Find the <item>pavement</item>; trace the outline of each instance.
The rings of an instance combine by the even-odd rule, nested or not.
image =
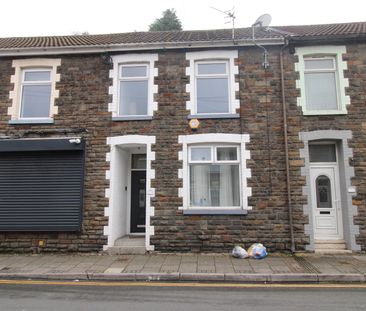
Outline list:
[[[199,282],[229,282],[252,283],[323,283],[328,282],[347,283],[351,282],[366,283],[366,254],[329,255],[303,254],[292,255],[279,253],[270,255],[264,259],[237,259],[228,254],[168,254],[154,253],[143,255],[74,254],[0,254],[0,280],[21,279],[99,281],[165,281],[176,282],[180,281]]]

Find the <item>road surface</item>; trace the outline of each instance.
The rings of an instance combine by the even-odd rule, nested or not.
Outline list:
[[[165,285],[164,283],[153,284],[149,283],[111,283],[52,282],[0,281],[0,311],[11,311],[40,311],[65,310],[90,311],[97,310],[110,311],[119,310],[178,311],[182,310],[197,311],[255,310],[266,311],[295,311],[306,310],[327,311],[366,310],[366,285],[353,286],[327,285],[321,287],[305,285],[301,286],[264,286],[228,285],[209,283],[210,288],[203,284],[192,284],[186,283]]]

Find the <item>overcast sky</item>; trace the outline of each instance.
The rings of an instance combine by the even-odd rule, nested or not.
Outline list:
[[[2,0],[0,6],[1,13],[0,24],[0,37],[21,36],[64,35],[87,31],[91,34],[126,32],[135,31],[146,31],[149,25],[157,18],[161,16],[162,11],[168,8],[175,8],[185,30],[227,28],[231,27],[225,20],[224,15],[209,7],[213,7],[225,11],[235,7],[236,27],[249,27],[262,13],[269,13],[272,17],[272,26],[279,25],[288,25],[311,24],[366,21],[366,0],[350,0],[344,1],[334,0],[215,0],[97,0]]]

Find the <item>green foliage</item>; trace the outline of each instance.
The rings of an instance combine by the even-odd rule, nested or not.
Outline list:
[[[162,17],[155,20],[149,27],[149,31],[167,31],[182,30],[182,26],[181,22],[177,16],[175,10],[173,9],[168,9],[164,11],[163,10]]]
[[[84,36],[89,35],[91,34],[87,31],[79,32],[80,31],[76,31],[71,34],[74,36]]]

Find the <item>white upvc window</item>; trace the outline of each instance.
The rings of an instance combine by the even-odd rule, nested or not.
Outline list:
[[[212,133],[208,134],[182,135],[178,139],[179,143],[182,144],[182,150],[179,154],[179,159],[182,160],[182,169],[179,170],[178,175],[183,181],[182,188],[179,188],[179,195],[182,199],[183,206],[179,208],[188,214],[244,214],[251,208],[248,204],[248,197],[251,196],[251,189],[248,185],[248,180],[251,176],[251,170],[246,167],[246,163],[250,158],[250,152],[246,149],[246,145],[249,141],[249,134],[240,134]]]
[[[50,118],[51,103],[52,81],[52,68],[28,68],[22,70],[21,90],[20,95],[20,100],[19,119],[35,119]]]
[[[198,114],[217,113],[230,113],[230,96],[229,92],[230,86],[228,61],[220,60],[222,61],[197,61],[195,64],[195,87],[196,93],[195,104],[195,109]]]
[[[112,100],[109,104],[108,111],[112,112],[112,120],[116,121],[135,120],[147,120],[152,119],[154,111],[157,111],[158,104],[154,99],[154,94],[158,94],[158,88],[153,79],[158,76],[158,68],[155,67],[155,63],[158,59],[158,54],[143,53],[141,54],[125,54],[112,56],[113,64],[113,69],[110,70],[110,77],[114,80],[109,90]]]
[[[149,110],[148,104],[152,95],[149,89],[149,64],[121,64],[119,67],[119,92],[118,115],[121,116],[145,116],[149,113],[148,108]]]
[[[28,59],[15,59],[11,62],[14,69],[14,74],[9,78],[14,87],[9,92],[9,98],[11,101],[11,106],[8,107],[8,114],[10,117],[9,124],[52,124],[54,115],[58,114],[58,107],[55,102],[59,96],[59,91],[57,88],[57,83],[60,82],[60,74],[56,72],[61,64],[61,59],[55,58],[32,58]]]
[[[237,208],[241,206],[240,189],[241,189],[240,176],[240,160],[239,147],[231,145],[201,145],[197,146],[189,146],[188,150],[189,154],[189,206],[197,208]]]
[[[310,111],[314,111],[318,110],[322,111],[339,110],[339,100],[338,89],[339,91],[338,81],[337,66],[335,57],[325,56],[327,57],[306,57],[304,60],[305,92],[306,102],[306,109]]]
[[[213,118],[222,117],[239,117],[237,110],[240,106],[239,101],[236,97],[236,94],[239,90],[239,84],[235,81],[235,77],[238,73],[238,66],[234,63],[238,56],[238,51],[234,50],[227,51],[209,50],[211,51],[190,52],[186,53],[186,57],[190,64],[186,69],[186,74],[190,77],[190,81],[186,86],[186,90],[190,97],[186,104],[187,110],[191,111],[189,117]]]
[[[348,79],[344,78],[344,72],[347,68],[347,62],[342,60],[342,56],[346,51],[345,46],[315,46],[313,47],[301,47],[296,49],[296,53],[299,58],[299,62],[295,64],[296,69],[299,73],[299,80],[297,80],[297,86],[300,90],[301,94],[298,98],[298,104],[302,106],[303,113],[306,115],[347,114],[346,106],[350,103],[349,96],[345,96],[345,89],[348,85]]]

